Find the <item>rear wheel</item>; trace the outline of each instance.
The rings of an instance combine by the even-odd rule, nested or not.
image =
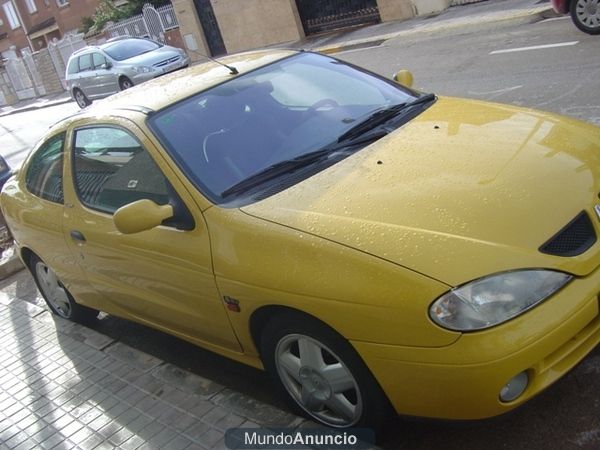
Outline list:
[[[570,6],[570,14],[575,25],[582,31],[592,35],[600,34],[600,0],[572,0]]]
[[[301,314],[279,315],[266,325],[263,331],[261,341],[261,354],[265,366],[295,408],[308,417],[333,428],[368,427],[380,432],[389,410],[387,399],[365,364],[347,340],[333,330],[317,320]]]
[[[91,102],[80,89],[74,89],[73,94],[74,98],[80,108],[84,108],[91,104]]]
[[[79,322],[87,322],[96,318],[98,314],[97,310],[80,305],[76,303],[68,291],[60,281],[53,270],[46,265],[38,256],[32,255],[30,262],[30,267],[36,284],[48,306],[53,312],[63,318]]]
[[[129,78],[125,77],[121,77],[119,80],[119,85],[121,90],[125,90],[130,88],[133,87],[133,83]]]

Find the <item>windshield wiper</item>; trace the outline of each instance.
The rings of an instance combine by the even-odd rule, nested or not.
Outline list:
[[[417,105],[429,102],[435,99],[435,94],[425,94],[412,101],[398,104],[376,110],[363,120],[342,134],[338,139],[340,143],[351,140],[387,122],[401,112],[416,105]]]
[[[341,143],[337,141],[318,150],[301,155],[294,158],[278,162],[252,175],[227,189],[220,194],[222,198],[246,191],[259,185],[264,182],[271,180],[285,174],[290,173],[325,159],[337,152],[342,153],[355,146],[377,140],[388,133],[382,129],[380,132],[362,136],[351,141]]]

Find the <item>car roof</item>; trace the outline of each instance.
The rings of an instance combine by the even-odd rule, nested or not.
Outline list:
[[[116,43],[117,42],[127,40],[142,40],[151,42],[155,42],[151,40],[146,38],[131,36],[118,36],[109,39],[105,42],[101,44],[95,45],[86,45],[86,46],[76,50],[70,55],[70,59],[75,56],[78,56],[94,51],[102,50],[106,47]]]
[[[213,61],[207,61],[186,69],[162,76],[111,96],[103,100],[94,102],[87,110],[91,113],[114,109],[135,109],[148,112],[157,111],[199,92],[239,76],[231,74],[229,69]],[[240,75],[269,64],[297,53],[291,50],[263,50],[237,54],[219,58],[220,62],[233,66],[237,69]]]

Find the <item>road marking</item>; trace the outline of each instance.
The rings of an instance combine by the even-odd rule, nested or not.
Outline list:
[[[508,92],[518,89],[522,88],[523,86],[524,85],[519,85],[517,86],[509,87],[501,89],[491,91],[481,92],[469,91],[468,94],[479,95],[501,94]]]
[[[545,19],[540,22],[541,23],[551,22],[556,21],[567,20],[571,20],[571,17],[568,15],[564,16]]]
[[[526,51],[553,48],[558,47],[571,46],[575,45],[579,43],[579,41],[572,41],[570,42],[566,42],[551,44],[534,46],[517,48],[500,50],[493,51],[489,53],[490,55],[497,54]]]

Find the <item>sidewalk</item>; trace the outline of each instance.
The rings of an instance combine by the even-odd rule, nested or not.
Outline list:
[[[401,21],[389,22],[305,38],[303,40],[274,45],[273,48],[287,48],[313,50],[328,54],[332,54],[347,50],[379,45],[387,40],[397,38],[413,38],[424,37],[428,34],[441,33],[453,34],[480,31],[535,22],[555,15],[548,0],[489,0],[476,3],[451,7],[447,10],[437,15]],[[0,117],[11,114],[66,103],[72,101],[68,92],[57,95],[22,101],[14,105],[0,108]]]
[[[536,22],[545,18],[556,17],[556,13],[552,9],[549,0],[490,0],[470,4],[454,6],[436,15],[416,18],[404,21],[388,22],[322,36],[310,37],[302,41],[282,45],[278,47],[287,47],[311,49],[324,53],[335,53],[356,48],[379,45],[390,39],[401,38],[424,38],[429,34],[443,33],[449,35],[471,33]]]
[[[13,105],[9,106],[0,107],[0,117],[12,114],[34,110],[66,103],[74,101],[68,92],[63,92],[63,93],[47,96],[23,100]]]
[[[225,449],[224,433],[230,427],[310,427],[310,422],[226,388],[215,381],[200,377],[82,326],[52,315],[47,309],[22,300],[24,284],[19,282],[20,273],[0,293],[0,449],[114,449]]]

